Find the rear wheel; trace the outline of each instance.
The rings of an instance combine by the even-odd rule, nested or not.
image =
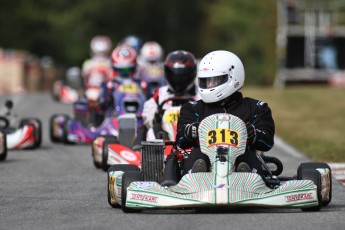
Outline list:
[[[126,213],[134,213],[141,212],[141,210],[126,207],[127,193],[127,189],[132,182],[136,181],[140,181],[142,180],[142,176],[141,172],[133,171],[128,171],[130,172],[125,172],[122,177],[121,197],[121,209]]]
[[[105,138],[105,139],[103,143],[102,150],[102,161],[101,166],[103,170],[103,171],[107,172],[109,168],[108,161],[108,145],[113,144],[119,143],[116,136],[108,135],[107,135],[103,137]]]
[[[322,207],[322,203],[321,186],[322,188],[321,176],[320,172],[314,169],[305,169],[298,171],[297,179],[302,180],[311,180],[317,187],[317,194],[318,204],[317,206],[302,208],[300,208],[304,211],[319,211]]]
[[[62,141],[62,137],[56,136],[55,132],[56,126],[58,121],[57,120],[58,117],[62,117],[60,118],[63,119],[63,123],[68,120],[69,120],[69,116],[65,114],[55,114],[50,117],[49,124],[49,133],[51,142],[56,143],[60,142]]]
[[[332,198],[332,171],[330,167],[327,163],[319,162],[307,162],[305,163],[301,163],[299,167],[298,168],[298,172],[297,172],[298,174],[300,170],[301,171],[305,169],[314,169],[316,170],[318,168],[327,168],[329,171],[329,178],[330,182],[329,187],[329,195],[328,193],[329,199],[325,201],[323,201],[323,206],[326,206],[331,202]]]
[[[71,121],[72,120],[65,120],[63,124],[62,140],[64,144],[70,145],[77,144],[74,142],[72,142],[68,140],[69,128]]]
[[[0,130],[0,162],[5,160],[7,157],[7,142],[6,133]]]
[[[113,191],[114,191],[114,184],[115,182],[111,180],[114,180],[111,174],[116,171],[121,171],[125,172],[132,171],[140,172],[140,168],[136,165],[126,164],[120,164],[118,165],[112,165],[108,170],[108,184],[107,189],[108,199],[108,203],[112,208],[116,208],[120,207],[119,204],[114,201],[115,199]]]

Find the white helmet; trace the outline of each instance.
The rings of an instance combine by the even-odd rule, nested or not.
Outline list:
[[[219,50],[208,53],[200,62],[198,73],[197,75],[199,87],[199,92],[202,99],[205,103],[211,103],[221,101],[240,89],[244,85],[245,74],[243,65],[240,59],[234,54],[228,51]]]
[[[111,50],[112,43],[111,42],[110,38],[106,36],[94,36],[92,40],[90,45],[92,56],[108,56]]]
[[[162,62],[163,58],[163,50],[161,46],[156,42],[152,41],[148,42],[145,42],[140,51],[139,57],[141,62],[154,64],[157,63]]]

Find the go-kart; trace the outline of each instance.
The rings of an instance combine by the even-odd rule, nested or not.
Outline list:
[[[93,140],[91,148],[93,162],[96,168],[101,168],[106,172],[114,160],[117,164],[134,164],[139,165],[141,157],[140,152],[132,149],[132,141],[136,138],[137,128],[138,123],[135,114],[129,114],[120,115],[118,121],[118,135],[99,135]]]
[[[141,168],[141,159],[140,146],[133,144],[133,140],[137,135],[136,123],[133,119],[129,118],[123,120],[123,124],[119,123],[119,132],[118,139],[106,136],[101,136],[95,139],[92,146],[92,155],[95,167],[97,168],[101,168],[106,172],[111,165],[122,164],[134,164]],[[164,100],[158,107],[158,113],[156,114],[156,118],[154,122],[154,127],[147,130],[146,140],[152,140],[161,139],[173,141],[175,140],[177,126],[177,122],[182,104],[191,100],[191,97],[174,97]],[[167,156],[170,152],[172,147],[168,147],[164,150]],[[166,104],[170,104],[169,106],[165,107]]]
[[[79,67],[69,67],[66,72],[66,76],[64,80],[56,80],[53,84],[51,93],[52,97],[55,101],[59,101],[63,103],[72,104],[77,100],[79,96],[79,92],[77,91],[81,90],[82,82],[81,76],[80,75],[80,71]]]
[[[12,112],[13,105],[12,101],[9,100],[5,102],[5,106],[8,111],[4,115],[0,116],[0,128],[2,135],[2,140],[0,140],[0,143],[6,143],[5,148],[4,146],[0,147],[5,149],[32,149],[37,148],[41,145],[42,139],[42,125],[40,120],[36,118],[24,118],[18,121],[17,115]],[[3,153],[1,158],[5,158]]]
[[[215,208],[221,206],[231,207],[252,206],[275,208],[299,208],[305,211],[319,211],[324,205],[328,205],[331,201],[332,195],[331,169],[326,163],[302,163],[297,170],[297,176],[289,177],[279,177],[274,175],[261,157],[257,154],[267,172],[267,178],[263,179],[260,175],[250,172],[235,172],[235,159],[246,151],[247,132],[245,123],[237,117],[229,114],[214,114],[204,119],[199,126],[199,140],[201,151],[209,157],[212,166],[211,172],[186,173],[175,186],[161,186],[164,152],[156,149],[163,146],[156,143],[147,143],[148,147],[142,151],[142,166],[140,170],[136,165],[115,165],[110,167],[108,171],[108,202],[113,207],[120,207],[125,212],[139,212],[145,209],[161,209],[166,208],[170,209],[183,208]]]
[[[60,80],[58,80],[53,83],[52,96],[55,101],[57,101],[68,104],[72,104],[76,101],[77,101],[79,95],[78,94],[78,90],[68,85],[64,84],[64,82]]]

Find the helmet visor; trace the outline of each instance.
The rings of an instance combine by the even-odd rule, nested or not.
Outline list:
[[[199,87],[203,89],[208,89],[216,87],[225,83],[228,81],[228,74],[226,74],[222,75],[213,77],[203,78],[198,78],[199,82]]]

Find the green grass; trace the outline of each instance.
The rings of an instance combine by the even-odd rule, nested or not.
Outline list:
[[[255,88],[245,87],[241,90],[245,97],[252,97],[267,102],[271,109],[276,127],[276,134],[291,145],[305,154],[312,160],[326,162],[345,162],[345,88],[340,88],[324,86],[300,86],[298,87],[288,87],[284,89],[264,88]]]

